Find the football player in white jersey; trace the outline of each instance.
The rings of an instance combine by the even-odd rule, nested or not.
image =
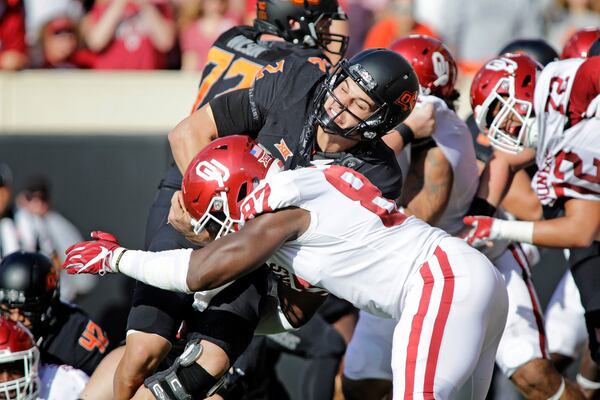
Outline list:
[[[355,171],[339,166],[312,167],[270,174],[274,159],[250,138],[233,136],[216,140],[194,158],[184,177],[182,188],[186,208],[194,219],[195,231],[201,234],[205,228],[213,238],[228,234],[199,250],[175,250],[157,253],[126,250],[107,234],[95,234],[100,240],[80,243],[70,247],[64,267],[69,273],[93,273],[120,272],[165,289],[187,292],[217,288],[242,276],[266,262],[285,269],[300,278],[299,282],[324,289],[375,315],[398,319],[393,348],[394,396],[451,399],[470,378],[476,400],[484,397],[489,385],[496,351],[506,319],[507,299],[501,276],[482,254],[468,247],[464,242],[399,211],[393,201],[382,198],[379,191],[365,178]]]
[[[471,101],[479,127],[486,130],[493,145],[505,152],[495,154],[483,175],[477,198],[491,210],[500,202],[507,186],[515,171],[536,161],[538,168],[532,185],[544,207],[546,220],[533,222],[501,221],[485,216],[467,217],[464,222],[473,226],[468,238],[471,243],[480,243],[499,238],[512,239],[548,247],[571,248],[570,263],[574,279],[579,289],[585,313],[591,356],[597,361],[599,357],[598,342],[600,334],[600,276],[597,269],[600,252],[598,237],[600,229],[600,150],[596,136],[600,123],[598,108],[600,101],[600,57],[585,59],[568,59],[548,64],[537,79],[536,65],[521,60],[516,56],[508,55],[491,60],[476,74],[471,91]]]
[[[436,128],[429,143],[421,141],[411,152],[410,168],[400,201],[406,211],[456,236],[463,228],[462,218],[467,212],[479,185],[479,173],[471,136],[466,125],[447,104],[455,100],[456,63],[448,50],[439,40],[419,35],[412,35],[398,40],[390,47],[411,62],[425,95],[420,97],[419,104],[434,104]],[[506,242],[486,254],[503,275],[509,299],[509,310],[507,324],[496,357],[496,362],[502,371],[527,398],[560,398],[566,388],[559,373],[554,369],[548,356],[541,309],[532,283],[526,259],[518,246]],[[344,393],[347,399],[381,399],[391,389],[391,350],[394,322],[361,312],[357,327],[346,354],[345,365]],[[567,398],[579,398],[575,388],[569,388]],[[394,132],[383,139],[393,138]]]

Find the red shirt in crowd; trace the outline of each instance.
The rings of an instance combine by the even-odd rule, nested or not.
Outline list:
[[[0,54],[6,51],[12,50],[26,55],[25,26],[24,7],[20,0],[0,0]]]
[[[129,69],[144,70],[165,68],[167,60],[167,55],[156,50],[147,33],[139,15],[139,9],[137,5],[130,3],[126,8],[115,32],[115,36],[105,49],[97,54],[95,69]],[[96,24],[108,7],[108,3],[96,4],[91,11],[92,23]],[[170,4],[165,1],[154,4],[164,17],[173,20],[174,18]]]

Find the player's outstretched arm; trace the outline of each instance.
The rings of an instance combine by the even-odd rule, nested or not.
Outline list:
[[[187,285],[191,291],[198,291],[207,290],[219,287],[240,277],[258,268],[287,241],[295,239],[305,231],[310,223],[310,215],[308,211],[296,208],[289,208],[261,215],[247,222],[240,231],[223,237],[207,246],[192,253],[187,278]]]
[[[180,171],[184,173],[187,167],[195,155],[212,141],[218,137],[217,127],[210,104],[206,104],[180,122],[169,132],[168,137],[174,159]]]
[[[259,267],[285,242],[301,235],[310,224],[310,213],[295,207],[261,215],[249,221],[240,231],[221,238],[198,250],[183,249],[153,252],[128,250],[120,246],[114,236],[103,232],[93,232],[92,237],[97,240],[78,243],[66,250],[67,256],[62,267],[70,274],[88,273],[89,274],[122,273],[147,284],[167,290],[190,293],[218,288],[246,274]]]

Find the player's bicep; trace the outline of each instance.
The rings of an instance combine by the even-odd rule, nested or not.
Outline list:
[[[250,101],[249,94],[249,89],[240,89],[235,91],[229,92],[217,97],[209,102],[210,106],[218,134],[221,137],[236,134],[248,134],[255,139],[263,123],[263,114],[261,111],[257,112],[253,111]]]

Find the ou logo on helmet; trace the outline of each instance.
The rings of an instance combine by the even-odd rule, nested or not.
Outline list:
[[[215,159],[208,160],[204,160],[200,162],[196,165],[195,172],[198,176],[206,181],[217,181],[220,186],[224,186],[224,182],[225,182],[230,178],[230,173],[227,167]]]
[[[435,74],[437,78],[433,83],[434,86],[442,86],[446,85],[449,81],[449,69],[450,71],[449,62],[445,58],[440,52],[434,52],[432,55],[432,59],[433,69]]]
[[[506,58],[498,58],[492,60],[486,64],[485,68],[489,70],[496,71],[505,71],[509,74],[514,74],[518,67],[517,63],[513,60]]]

